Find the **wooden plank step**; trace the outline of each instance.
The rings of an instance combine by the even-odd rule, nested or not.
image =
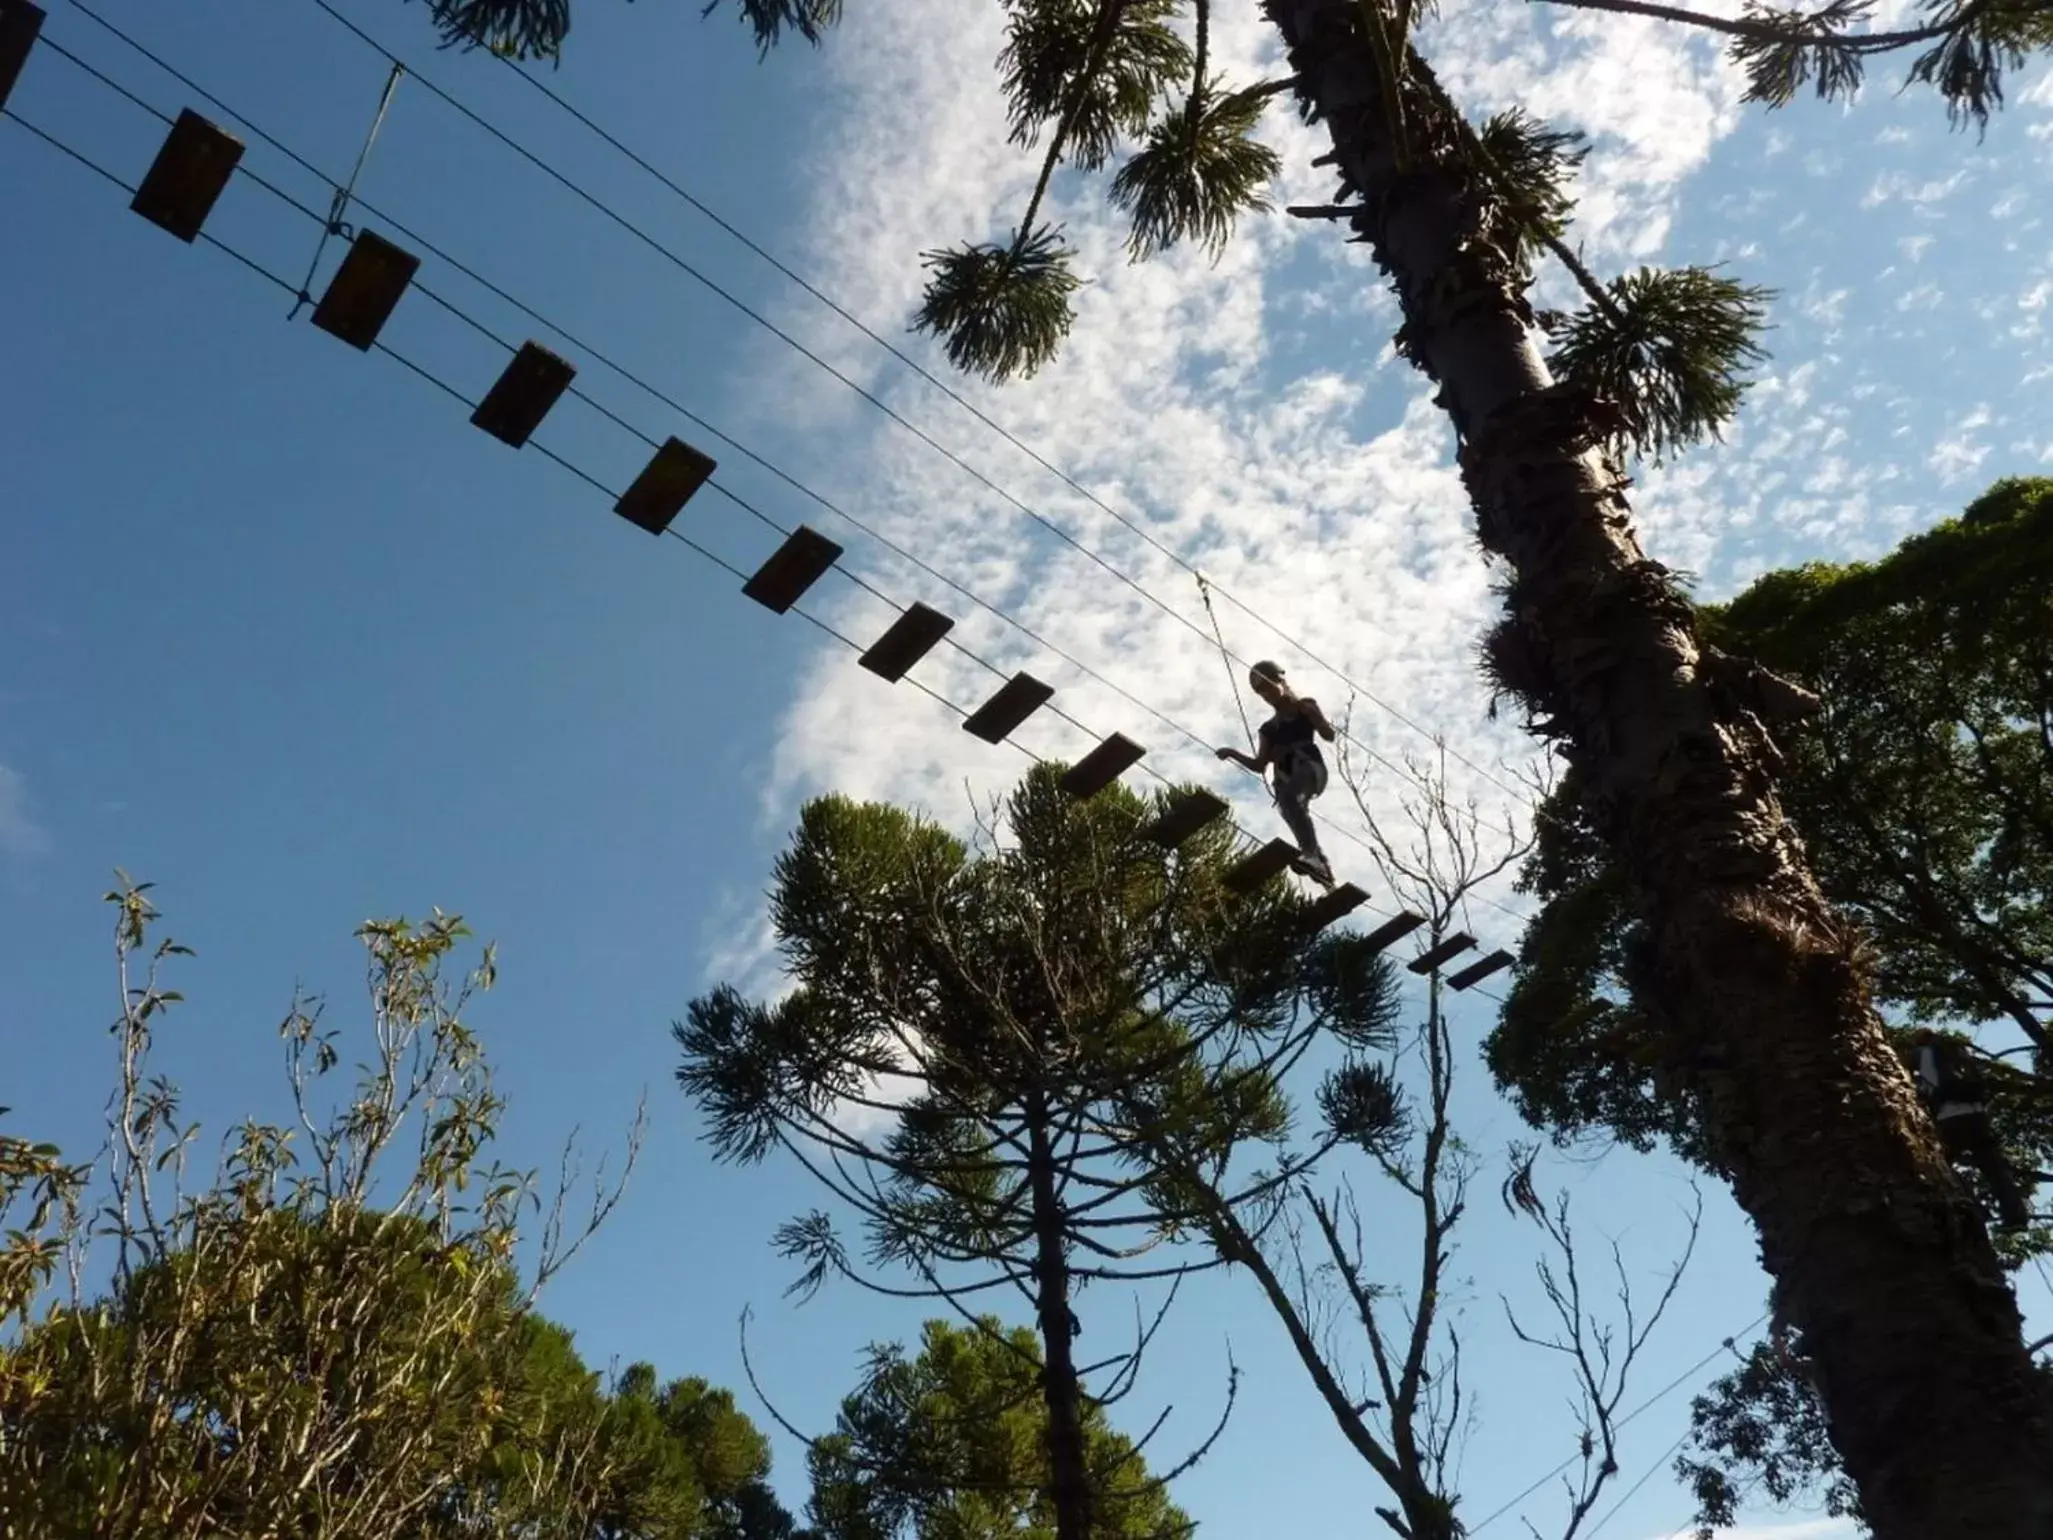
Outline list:
[[[1116,731],[1108,736],[1080,761],[1067,770],[1059,783],[1065,792],[1081,800],[1093,796],[1117,779],[1145,755],[1146,749]]]
[[[796,529],[745,584],[742,592],[776,613],[783,614],[840,558],[844,548],[806,525]]]
[[[860,665],[889,682],[897,682],[953,628],[952,618],[916,601],[904,611],[878,641],[859,658]]]
[[[419,259],[373,232],[360,230],[312,315],[314,325],[361,351],[369,351],[398,304],[418,268]]]
[[[472,415],[472,424],[515,449],[523,446],[571,384],[576,368],[554,353],[531,340],[522,345]]]
[[[245,148],[241,142],[190,109],[184,109],[173,125],[131,203],[132,210],[188,244],[194,241],[237,166]]]
[[[1229,869],[1223,880],[1229,890],[1242,894],[1250,894],[1288,869],[1299,856],[1298,848],[1290,841],[1278,838],[1271,841]]]
[[[1476,944],[1473,937],[1465,933],[1457,933],[1444,939],[1438,944],[1407,965],[1414,974],[1425,975],[1460,953],[1473,948]]]
[[[616,513],[652,534],[661,535],[687,502],[712,475],[717,462],[672,436],[655,452],[650,461],[616,505]]]
[[[1023,672],[1015,675],[988,700],[964,721],[964,729],[988,743],[998,744],[1052,697],[1054,688]]]
[[[1513,954],[1500,949],[1449,977],[1447,981],[1451,988],[1458,991],[1466,990],[1483,979],[1507,967],[1515,961]]]

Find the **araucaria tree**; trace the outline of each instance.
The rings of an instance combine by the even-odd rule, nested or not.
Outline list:
[[[920,321],[961,365],[998,377],[1032,372],[1060,347],[1080,280],[1058,233],[1040,221],[1042,196],[1059,166],[1097,171],[1131,148],[1109,188],[1132,217],[1136,259],[1185,239],[1217,244],[1260,202],[1278,158],[1254,137],[1267,106],[1286,96],[1327,132],[1341,199],[1334,220],[1367,246],[1399,300],[1398,351],[1427,378],[1453,427],[1481,547],[1507,566],[1503,616],[1485,647],[1491,674],[1567,758],[1598,840],[1613,853],[1645,938],[1641,995],[1671,1023],[1672,1073],[1692,1086],[1709,1140],[1812,1353],[1838,1449],[1880,1536],[1903,1540],[1952,1529],[2000,1540],[2037,1540],[2053,1530],[2053,1386],[2033,1365],[1994,1248],[1884,1034],[1856,929],[1825,900],[1780,799],[1773,732],[1814,704],[1705,645],[1681,584],[1640,546],[1626,497],[1625,457],[1671,449],[1717,427],[1739,400],[1763,296],[1702,268],[1598,280],[1565,247],[1574,143],[1514,111],[1475,126],[1442,89],[1411,34],[1423,8],[1404,0],[1263,0],[1288,56],[1287,78],[1237,87],[1217,78],[1207,47],[1212,0],[1015,0],[999,73],[1018,139],[1042,157],[1036,192],[1004,238],[935,251]],[[1942,91],[2043,40],[2043,5],[1951,5],[1932,8],[1957,39],[1931,71]],[[555,46],[567,0],[441,0],[437,13],[453,35],[509,46]],[[739,0],[764,47],[793,32],[814,41],[840,16],[841,0]],[[1572,316],[1537,316],[1527,299],[1536,261],[1549,252],[1569,268],[1589,302]],[[1778,52],[1794,82],[1833,58],[1797,43]]]
[[[1279,881],[1242,896],[1225,882],[1236,859],[1232,830],[1217,821],[1170,850],[1149,836],[1152,819],[1166,809],[1114,786],[1080,802],[1044,767],[1024,779],[976,848],[899,808],[828,797],[809,802],[775,876],[773,918],[794,989],[772,1005],[753,1004],[726,987],[694,1002],[676,1034],[684,1055],[678,1079],[706,1111],[709,1137],[723,1156],[751,1162],[783,1147],[861,1218],[873,1260],[911,1271],[913,1286],[957,1304],[1016,1288],[1037,1326],[1054,1524],[1062,1540],[1125,1532],[1115,1510],[1146,1495],[1092,1464],[1091,1413],[1131,1389],[1151,1327],[1126,1349],[1079,1363],[1080,1292],[1105,1281],[1171,1280],[1211,1260],[1178,1242],[1207,1207],[1186,1177],[1199,1178],[1235,1209],[1290,1179],[1332,1146],[1329,1138],[1257,1175],[1248,1163],[1287,1132],[1278,1079],[1322,1031],[1349,1037],[1361,997],[1344,967],[1346,938],[1321,939],[1303,901]],[[826,1212],[789,1223],[779,1237],[815,1286],[831,1274],[866,1281]]]
[[[996,1317],[979,1317],[964,1327],[940,1320],[925,1322],[915,1356],[894,1343],[870,1348],[861,1385],[842,1402],[833,1433],[811,1442],[809,1516],[818,1540],[1045,1540],[1055,1529],[1038,1336],[1028,1328],[1005,1328]],[[1085,1407],[1083,1435],[1088,1466],[1106,1472],[1112,1499],[1095,1518],[1094,1540],[1185,1540],[1196,1528],[1151,1474],[1134,1443],[1111,1428],[1102,1405]]]

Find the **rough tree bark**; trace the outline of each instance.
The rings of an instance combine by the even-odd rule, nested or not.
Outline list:
[[[1815,1356],[1835,1443],[1880,1540],[1973,1534],[1979,1540],[2043,1540],[2053,1533],[2053,1392],[2024,1349],[2018,1311],[1977,1212],[1946,1164],[1905,1072],[1883,1039],[1857,937],[1824,901],[1774,794],[1773,749],[1760,722],[1717,686],[1680,588],[1638,545],[1619,474],[1600,451],[1603,405],[1554,383],[1534,345],[1522,274],[1488,239],[1488,193],[1461,168],[1440,94],[1415,53],[1401,89],[1405,144],[1395,142],[1359,0],[1264,0],[1289,49],[1302,105],[1329,128],[1336,166],[1363,205],[1354,227],[1393,279],[1404,313],[1398,345],[1441,388],[1484,547],[1508,559],[1516,576],[1490,650],[1498,668],[1589,781],[1598,825],[1623,853],[1652,942],[1640,966],[1705,1099],[1717,1151],[1760,1234],[1762,1257]]]
[[[1053,1148],[1048,1137],[1049,1119],[1045,1105],[1037,1102],[1028,1112],[1029,1181],[1036,1236],[1035,1282],[1038,1292],[1038,1323],[1044,1346],[1043,1384],[1050,1462],[1050,1477],[1058,1540],[1089,1540],[1092,1533],[1092,1495],[1087,1464],[1079,1384],[1074,1360],[1069,1271]]]

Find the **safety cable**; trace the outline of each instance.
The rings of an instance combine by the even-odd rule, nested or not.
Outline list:
[[[366,199],[356,199],[360,207],[551,332],[729,446],[872,539],[1198,747],[1211,752],[1209,741],[1012,615],[951,578],[595,348]],[[75,8],[331,189],[335,182],[315,164],[162,57],[76,0]],[[170,116],[51,38],[43,45],[162,122],[172,122]],[[426,285],[414,283],[426,297],[504,348],[513,346]],[[320,214],[245,165],[236,170],[308,218],[319,221]],[[574,385],[569,392],[651,446],[658,442]],[[716,484],[712,489],[780,533],[790,532],[730,489]],[[1374,846],[1344,825],[1332,821],[1328,827],[1339,838],[1374,858]],[[1474,899],[1526,925],[1530,917],[1489,895],[1477,894]],[[951,638],[949,645],[1002,679],[1006,672]],[[870,583],[837,564],[836,570],[873,594],[882,595]],[[1084,729],[1058,706],[1050,713]],[[1171,785],[1149,765],[1144,771]],[[1377,755],[1378,763],[1396,769]]]
[[[0,110],[0,117],[14,122],[133,197],[136,187],[10,107]],[[477,403],[450,383],[380,339],[374,347],[441,392],[474,411]],[[291,282],[202,228],[199,238],[290,295],[294,291]],[[618,494],[585,469],[532,438],[529,447],[615,502]],[[665,532],[730,575],[746,580],[748,574],[673,527]],[[863,646],[800,604],[789,607],[816,628],[860,655]],[[972,714],[944,694],[907,675],[907,683],[965,720]],[[238,166],[239,172],[310,217],[319,219],[321,215],[256,175]],[[1053,763],[1010,737],[1004,740],[1035,763],[1046,766]],[[1258,845],[1265,842],[1229,815],[1226,822],[1241,836]],[[1050,712],[1093,739],[1100,736],[1064,712]],[[1357,908],[1377,917],[1394,918],[1396,914],[1366,901]],[[1475,986],[1468,992],[1502,1005],[1501,997]],[[1148,774],[1166,786],[1176,784],[1160,772],[1143,765]],[[870,590],[891,603],[896,604],[878,590]]]

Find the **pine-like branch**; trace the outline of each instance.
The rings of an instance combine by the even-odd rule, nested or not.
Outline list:
[[[1772,291],[1743,284],[1702,267],[1671,270],[1643,268],[1608,285],[1609,305],[1592,305],[1572,316],[1543,318],[1554,345],[1550,368],[1615,406],[1622,423],[1617,446],[1657,460],[1705,436],[1716,437],[1733,415],[1749,384],[1744,371],[1767,356],[1756,341]]]
[[[571,26],[570,0],[429,0],[430,13],[445,46],[464,48],[482,47],[502,56],[518,60],[557,59]],[[760,53],[765,54],[792,32],[815,44],[841,19],[842,0],[735,0],[740,19],[752,29]],[[726,0],[708,0],[701,16],[711,16]]]
[[[1282,167],[1275,151],[1252,137],[1269,93],[1265,88],[1228,93],[1209,81],[1189,97],[1183,107],[1164,116],[1149,131],[1147,142],[1115,176],[1110,193],[1113,203],[1132,217],[1127,249],[1133,261],[1147,260],[1183,240],[1199,241],[1216,262],[1242,215],[1269,209],[1263,193]]]
[[[1014,144],[1031,147],[1048,124],[1059,125],[1063,153],[1072,164],[1091,171],[1109,161],[1120,140],[1144,132],[1157,97],[1192,70],[1192,50],[1167,24],[1179,0],[1039,0],[1036,4],[1015,6],[999,65]]]
[[[1866,60],[1875,55],[1930,44],[1910,67],[1907,82],[1934,86],[1947,104],[1949,119],[1958,127],[1971,122],[1983,129],[2003,98],[2003,72],[2024,66],[2033,53],[2053,47],[2053,7],[2044,0],[1938,0],[1927,7],[1933,19],[1918,26],[1876,33],[1851,30],[1872,15],[1872,0],[1831,0],[1819,10],[1802,11],[1749,3],[1739,18],[1717,16],[1652,0],[1549,0],[1554,4],[1657,19],[1717,32],[1732,39],[1731,56],[1749,78],[1745,99],[1775,108],[1787,105],[1808,84],[1825,100],[1848,100],[1862,85]]]

